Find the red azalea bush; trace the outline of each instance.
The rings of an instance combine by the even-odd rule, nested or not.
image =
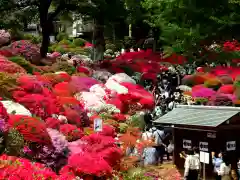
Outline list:
[[[222,85],[218,90],[219,93],[228,94],[233,94],[234,90],[234,86],[231,84],[227,84],[229,85]]]
[[[73,97],[66,97],[58,96],[57,99],[59,103],[63,106],[68,106],[66,107],[73,105],[81,105],[80,101],[79,101]]]
[[[45,123],[47,128],[58,129],[60,128],[61,123],[58,119],[49,117],[50,118],[45,119]]]
[[[60,126],[60,132],[65,135],[67,139],[69,142],[77,140],[81,138],[81,136],[82,138],[84,134],[82,130],[76,126],[74,125],[68,124],[64,124]]]
[[[19,77],[17,80],[17,82],[20,87],[21,88],[28,93],[42,93],[43,91],[43,84],[41,84],[41,82],[36,79],[36,77],[28,75],[26,75]]]
[[[54,94],[57,96],[69,97],[73,96],[76,92],[76,89],[67,82],[63,82],[56,84],[53,89]]]
[[[35,142],[41,144],[51,145],[51,139],[46,129],[46,126],[44,122],[36,118],[31,117],[22,115],[10,115],[9,121],[8,122],[10,127],[13,128],[17,129],[23,136],[25,140],[31,142]]]
[[[115,128],[113,126],[107,125],[103,125],[103,130],[98,134],[105,136],[109,136],[114,138],[116,135]]]
[[[112,169],[110,165],[100,156],[98,154],[80,153],[78,154],[74,154],[69,157],[68,161],[68,165],[64,167],[63,168],[60,172],[61,176],[62,175],[66,174],[71,173],[69,174],[74,173],[73,174],[83,178],[83,179],[87,179],[92,180],[97,177],[100,178],[107,179],[111,177],[112,177]]]
[[[132,103],[135,104],[139,103],[143,109],[152,109],[154,106],[154,98],[152,94],[144,89],[142,86],[133,84],[131,83],[126,82],[122,83],[119,83],[128,89],[128,93],[126,94],[121,94],[118,96],[123,103],[130,104]]]
[[[81,177],[84,179],[90,178],[91,179],[95,177],[102,178],[106,179],[112,177],[112,171],[114,167],[118,166],[119,163],[122,156],[122,152],[120,148],[117,147],[113,138],[109,136],[105,136],[98,134],[92,134],[88,136],[85,136],[80,140],[84,142],[84,143],[80,145],[82,150],[80,153],[74,154],[71,155],[68,160],[68,165],[63,168],[60,172],[60,174],[65,174],[68,172],[72,173]]]
[[[65,116],[67,117],[69,125],[70,124],[72,124],[77,126],[78,127],[82,127],[82,122],[80,114],[76,111],[72,109],[68,108],[65,108]]]
[[[52,114],[61,114],[62,110],[63,110],[61,106],[58,102],[56,98],[43,95],[39,94],[27,94],[22,97],[17,97],[15,93],[14,96],[14,97],[17,102],[23,105],[30,110],[31,113],[36,115],[37,116],[43,118],[41,119],[45,119],[52,116]]]
[[[29,160],[24,158],[20,158],[12,156],[8,156],[4,154],[0,156],[0,162],[1,168],[0,175],[0,179],[17,180],[23,179],[26,180],[30,180],[49,179],[57,179],[58,176],[50,169],[46,167],[42,164],[38,163],[34,163]]]
[[[6,123],[9,119],[9,114],[8,114],[6,109],[2,103],[1,101],[0,103],[0,119],[5,121]]]

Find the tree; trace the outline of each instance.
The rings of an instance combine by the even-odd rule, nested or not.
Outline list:
[[[172,52],[183,53],[191,57],[197,57],[192,55],[193,52],[198,53],[202,48],[201,44],[204,42],[204,44],[211,44],[213,40],[226,39],[230,37],[236,35],[235,33],[240,23],[240,17],[239,13],[240,8],[239,4],[231,2],[227,0],[215,0],[211,1],[207,0],[203,0],[199,1],[195,0],[168,0],[170,1],[162,0],[144,0],[142,5],[148,12],[148,23],[153,27],[158,27],[161,31],[160,39],[164,42],[165,46],[165,52],[171,54]]]
[[[63,13],[67,12],[73,13],[77,13],[88,16],[94,19],[95,23],[94,34],[94,41],[95,47],[102,55],[104,50],[105,45],[104,34],[104,25],[116,22],[120,17],[124,17],[124,0],[84,0],[80,1],[76,0],[40,0],[42,1],[36,0],[2,0],[1,4],[3,5],[0,9],[3,12],[13,12],[18,9],[23,14],[23,10],[30,7],[32,11],[37,12],[36,14],[39,16],[41,29],[42,29],[42,43],[40,51],[43,58],[45,58],[47,53],[48,47],[50,43],[50,36],[53,31],[53,20],[58,16]]]

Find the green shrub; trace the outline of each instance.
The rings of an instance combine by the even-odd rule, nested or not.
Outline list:
[[[61,61],[63,62],[58,62],[52,65],[52,66],[55,71],[55,72],[60,71],[64,71],[71,75],[76,72],[76,69],[72,66],[67,63],[67,62]]]
[[[62,46],[58,46],[55,48],[55,52],[56,51],[62,54],[66,53],[66,51]]]
[[[32,43],[34,44],[38,44],[42,42],[42,37],[40,36],[33,36],[31,40]]]
[[[20,30],[10,29],[9,32],[11,35],[11,39],[15,41],[22,40],[24,39],[24,33],[21,31]]]
[[[67,33],[61,32],[57,35],[56,40],[60,42],[61,41],[65,39],[68,39],[69,38]]]
[[[23,37],[24,40],[28,40],[32,42],[33,44],[37,44],[41,43],[42,39],[42,37],[40,36],[29,34],[25,34]]]
[[[32,34],[24,34],[23,36],[24,40],[31,40],[33,36]]]
[[[48,47],[48,52],[50,53],[54,52],[54,48],[51,46]]]
[[[76,48],[76,45],[72,43],[73,44],[69,44],[68,47],[71,48]]]
[[[106,50],[109,49],[113,51],[114,53],[117,49],[115,45],[111,43],[107,43],[109,44],[106,44],[105,48],[106,46]]]
[[[81,38],[77,38],[73,40],[73,44],[76,46],[81,46],[81,47],[85,45],[86,42],[87,41]]]
[[[68,39],[64,39],[62,40],[57,44],[62,45],[68,45],[72,44],[71,41],[67,40]]]
[[[24,68],[27,72],[32,74],[34,71],[34,69],[32,65],[27,60],[22,57],[18,56],[13,56],[15,57],[9,57],[8,59],[13,62],[19,65]]]

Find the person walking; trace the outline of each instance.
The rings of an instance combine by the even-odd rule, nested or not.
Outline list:
[[[221,177],[218,173],[219,169],[220,171],[220,166],[222,163],[223,162],[222,157],[222,152],[219,152],[218,157],[215,157],[215,152],[212,152],[212,163],[214,167],[215,179],[217,180],[221,180]]]
[[[157,153],[157,160],[159,163],[159,159],[161,164],[163,163],[164,153],[165,155],[165,150],[166,146],[163,141],[164,141],[165,137],[165,135],[164,130],[160,130],[155,127],[152,128],[153,132],[153,137],[155,142],[155,146]]]
[[[153,136],[152,129],[147,128],[145,132],[142,133],[142,139],[143,141],[152,140],[153,138]]]
[[[167,147],[167,160],[170,160],[170,154],[172,157],[174,149],[174,145],[172,140],[169,140],[169,145]]]
[[[184,167],[185,168],[184,175],[184,179],[187,180],[197,180],[199,175],[200,165],[200,161],[198,157],[194,155],[194,151],[191,149],[188,150],[188,155],[186,157]]]
[[[144,148],[142,156],[143,161],[143,165],[145,166],[150,165],[157,165],[157,153],[156,148],[153,147],[153,143],[151,143],[146,147]]]
[[[237,170],[238,180],[240,180],[240,158],[238,158],[237,166]]]
[[[217,172],[218,174],[221,178],[221,180],[231,180],[231,175],[230,177],[231,169],[231,165],[229,159],[227,155],[224,155],[222,158],[222,162],[218,171]]]

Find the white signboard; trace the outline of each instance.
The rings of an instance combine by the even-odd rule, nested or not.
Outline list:
[[[96,118],[98,119],[94,119],[94,131],[97,132],[101,132],[103,127],[102,128],[103,124],[102,119]]]
[[[188,149],[192,148],[192,144],[191,140],[189,140],[183,139],[183,148]]]
[[[209,164],[209,158],[210,160],[209,153],[207,152],[200,151],[200,162],[204,163],[205,164]]]
[[[199,142],[199,150],[202,151],[208,152],[208,142]]]
[[[235,151],[236,149],[236,141],[229,141],[227,142],[226,143],[226,150],[229,151]]]

